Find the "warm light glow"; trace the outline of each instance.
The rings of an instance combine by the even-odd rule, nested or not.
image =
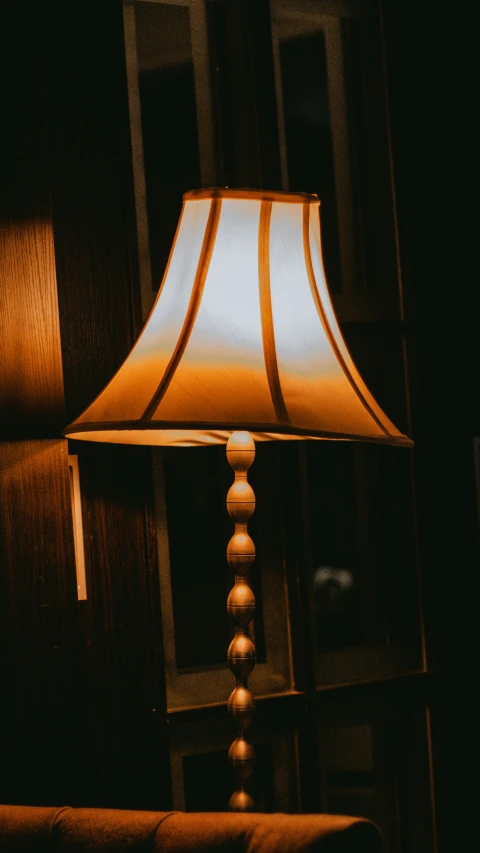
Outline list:
[[[120,370],[89,408],[64,433],[75,439],[157,445],[226,443],[232,429],[249,429],[257,441],[285,438],[344,438],[407,445],[412,444],[386,417],[363,383],[343,341],[327,288],[322,264],[318,199],[309,195],[225,190],[186,193],[179,226],[162,286],[144,330]]]

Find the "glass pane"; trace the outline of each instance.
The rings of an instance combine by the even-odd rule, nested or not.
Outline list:
[[[327,279],[330,288],[334,293],[341,290],[335,189],[324,33],[320,31],[297,35],[294,27],[288,36],[284,28],[279,48],[289,189],[293,191],[317,192],[321,202],[322,242]]]
[[[226,459],[224,445],[210,448],[185,448],[164,451],[165,490],[166,504],[177,667],[181,669],[216,664],[226,665],[227,648],[234,631],[226,609],[226,600],[234,580],[226,559],[226,548],[234,529],[234,524],[226,509],[226,495],[233,479],[233,473]],[[256,597],[256,611],[252,627],[258,663],[265,661],[265,653],[260,576],[262,561],[262,538],[259,534],[256,513],[247,526],[255,543],[257,558],[251,574],[250,583]],[[248,475],[254,489],[262,471],[262,449]]]
[[[164,453],[166,501],[177,664],[179,668],[198,666],[202,664],[225,663],[230,633],[226,602],[229,587],[228,568],[225,555],[229,534],[229,519],[225,506],[226,489],[222,495],[220,479],[224,448],[184,448]],[[223,453],[220,460],[219,451]]]
[[[250,187],[280,190],[280,175],[278,133],[268,0],[241,3],[228,0],[211,0],[206,5],[209,24],[209,47],[211,59],[211,76],[215,117],[214,124],[216,167],[219,183],[232,187]]]
[[[183,720],[174,713],[170,717],[171,766],[174,808],[189,811],[226,811],[231,793],[235,788],[235,776],[228,759],[228,750],[235,736],[235,729],[232,719],[223,713],[213,711],[209,716],[190,714],[189,721]],[[272,721],[270,709],[266,716],[259,702],[252,727],[247,730],[247,739],[254,747],[256,758],[253,774],[248,781],[248,789],[254,800],[256,810],[262,812],[295,812],[298,808],[298,769],[296,753],[297,732],[290,718],[278,713]]]
[[[412,618],[416,623],[415,557],[410,514],[409,472],[408,458],[395,448],[342,444],[332,445],[313,443],[306,448],[308,477],[311,553],[316,615],[318,648],[322,650],[374,645],[411,644],[418,640],[417,631],[412,630]],[[420,666],[419,648],[404,659],[404,667]]]
[[[272,16],[272,35],[277,83],[277,99],[280,122],[280,144],[283,160],[283,184],[288,190],[316,192],[321,200],[322,239],[327,280],[332,293],[338,297],[336,303],[343,316],[364,319],[366,304],[371,315],[397,316],[398,312],[397,279],[392,185],[382,48],[377,9],[369,0],[353,4],[306,0],[270,0]],[[376,304],[359,298],[374,295]]]
[[[235,776],[228,758],[228,751],[214,751],[186,756],[182,760],[185,795],[186,811],[227,811],[229,798],[236,786]],[[254,774],[247,784],[249,792],[254,799],[256,812],[271,812],[275,811],[274,796],[272,754],[272,744],[260,743],[255,745],[256,762]]]
[[[378,14],[368,14],[368,4],[364,3],[363,14],[355,18],[348,18],[342,22],[342,38],[345,61],[345,73],[350,143],[349,147],[350,163],[355,202],[354,219],[355,223],[357,262],[361,271],[358,281],[362,289],[372,291],[378,299],[384,299],[387,291],[393,297],[397,288],[397,278],[391,168],[389,149],[389,131],[386,107],[384,74],[381,37],[379,30]]]
[[[391,694],[382,698],[371,696],[355,697],[351,694],[343,700],[321,694],[318,707],[319,721],[320,773],[322,796],[322,810],[338,814],[354,814],[374,821],[381,828],[384,853],[412,853],[417,850],[427,853],[433,853],[434,843],[432,828],[433,804],[429,781],[429,712],[413,689],[406,690],[397,684],[392,686]]]
[[[175,233],[181,207],[183,192],[201,186],[194,81],[194,72],[190,33],[190,13],[188,7],[158,2],[135,2],[135,20],[146,192],[151,267],[153,288],[157,289],[161,281]]]
[[[310,442],[305,448],[308,511],[308,547],[313,586],[317,646],[319,653],[317,683],[323,684],[365,680],[422,668],[422,655],[410,463],[410,450],[344,442]],[[350,350],[371,391],[400,429],[406,431],[403,383],[402,338],[390,331],[352,328],[346,334]]]
[[[359,594],[357,555],[357,524],[355,498],[354,446],[339,444],[327,445],[313,443],[306,448],[308,479],[309,515],[311,538],[310,543],[315,601],[317,644],[320,649],[339,648],[357,644],[363,640],[363,635]]]

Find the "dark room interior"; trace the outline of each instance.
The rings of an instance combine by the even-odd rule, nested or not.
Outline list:
[[[474,246],[474,31],[468,5],[393,0],[103,0],[87,4],[25,2],[2,5],[0,176],[0,583],[1,739],[0,804],[158,811],[225,812],[235,782],[227,753],[234,734],[226,702],[235,681],[226,660],[233,631],[225,603],[233,582],[224,553],[234,527],[224,501],[233,476],[222,444],[198,449],[99,443],[63,438],[63,431],[94,401],[130,353],[159,294],[186,191],[214,187],[318,194],[325,274],[341,332],[359,372],[380,406],[415,446],[399,448],[352,441],[267,441],[258,443],[250,477],[258,503],[249,528],[258,550],[251,582],[258,606],[251,626],[258,661],[251,682],[257,708],[249,732],[257,756],[250,787],[257,812],[350,815],[366,818],[380,828],[383,853],[451,853],[465,849],[475,831],[476,667],[480,497],[479,321]]]

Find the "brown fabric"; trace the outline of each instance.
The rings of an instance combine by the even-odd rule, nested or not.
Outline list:
[[[106,853],[123,853],[123,851],[135,851],[135,853],[150,853],[154,848],[154,840],[158,828],[169,812],[156,812],[102,809],[47,808],[23,806],[0,806],[0,850],[18,853],[57,851],[72,853],[87,851]]]
[[[322,853],[381,853],[382,849],[379,832],[375,825],[359,818],[320,814],[299,815],[279,814],[191,813],[176,813],[161,825],[155,840],[154,853],[228,853],[308,853],[318,851]]]
[[[122,853],[126,851],[138,853],[150,853],[154,848],[154,840],[158,829],[169,812],[156,812],[125,810],[68,808],[57,817],[52,830],[53,850],[68,853],[75,851],[92,851],[104,853]]]
[[[382,853],[380,834],[375,825],[360,818],[320,814],[300,815],[278,814],[269,815],[261,814],[154,812],[101,809],[47,808],[20,806],[0,806],[0,851],[11,853],[91,853],[193,853],[316,853]]]
[[[63,808],[19,806],[0,806],[0,850],[21,853],[28,851],[42,853],[51,849],[50,845],[51,831],[55,818],[61,814]]]

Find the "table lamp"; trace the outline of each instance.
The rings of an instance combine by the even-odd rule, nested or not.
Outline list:
[[[181,214],[163,281],[148,320],[128,357],[100,395],[64,432],[64,436],[79,440],[160,446],[200,446],[223,443],[235,477],[227,496],[227,509],[236,526],[227,547],[227,560],[235,579],[226,604],[236,631],[228,650],[228,660],[237,683],[227,702],[238,732],[229,749],[238,784],[228,803],[231,810],[244,811],[255,806],[244,785],[253,771],[255,753],[244,735],[254,716],[254,699],[247,682],[255,664],[255,648],[247,630],[255,610],[255,599],[249,584],[249,572],[255,558],[255,548],[246,528],[255,507],[255,496],[246,476],[255,454],[255,441],[294,439],[344,439],[411,447],[411,439],[400,433],[379,407],[359,375],[340,332],[326,283],[322,260],[318,196],[308,194],[217,188],[185,192]]]

